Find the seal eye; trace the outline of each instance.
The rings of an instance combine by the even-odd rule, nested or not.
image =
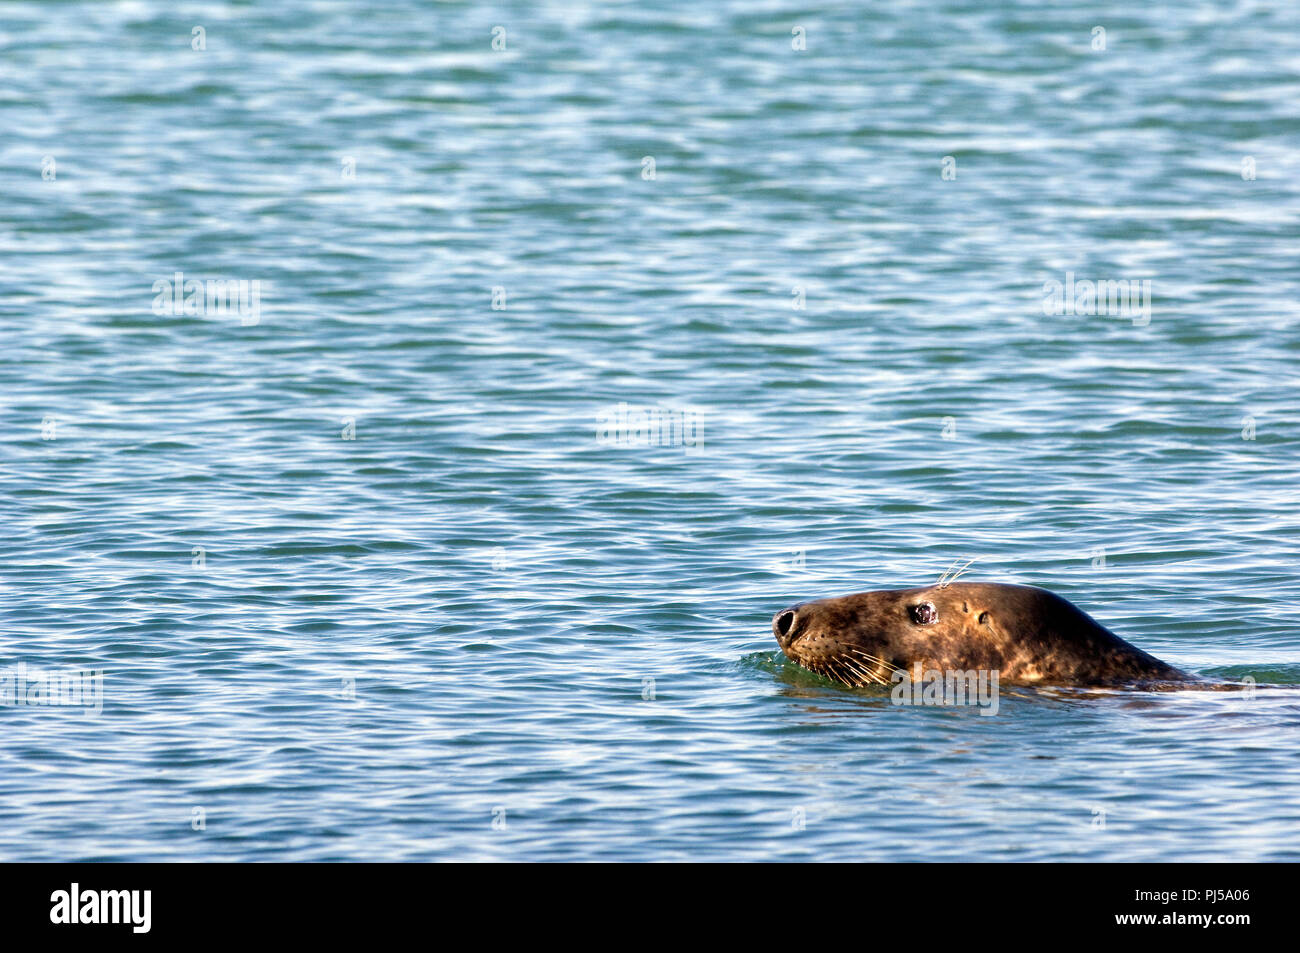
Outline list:
[[[931,624],[937,621],[937,612],[932,603],[922,603],[910,607],[910,613],[914,622],[919,625],[926,625]]]

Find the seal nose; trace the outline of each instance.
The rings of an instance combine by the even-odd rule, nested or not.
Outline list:
[[[773,632],[779,644],[784,650],[791,642],[790,635],[793,630],[797,614],[796,607],[781,611],[773,618]]]

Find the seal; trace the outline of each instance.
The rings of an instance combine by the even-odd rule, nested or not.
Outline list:
[[[1124,641],[1067,600],[1044,589],[1020,585],[974,582],[949,582],[921,588],[873,591],[801,603],[775,614],[772,630],[784,654],[798,665],[848,686],[887,685],[902,671],[980,671],[997,672],[1001,682],[1023,685],[1170,687],[1200,681]]]

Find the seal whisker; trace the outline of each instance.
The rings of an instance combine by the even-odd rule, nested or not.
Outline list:
[[[854,660],[844,657],[840,657],[837,661],[854,674],[859,675],[871,681],[875,681],[872,675],[854,662]]]
[[[817,674],[832,681],[843,681],[842,677],[832,670],[826,661],[808,662],[805,667]]]
[[[885,681],[878,671],[873,668],[869,668],[856,659],[853,659],[853,664],[876,685],[884,685]]]
[[[847,650],[861,656],[869,661],[877,664],[891,673],[901,672],[905,673],[905,670],[900,668],[877,656],[875,656],[853,647],[847,647]]]
[[[941,575],[937,581],[936,584],[938,588],[942,589],[946,587],[946,579],[956,566],[960,559],[960,557],[954,561]]]
[[[892,665],[880,657],[850,646],[846,649],[873,662],[878,663],[887,667],[893,667]]]
[[[875,684],[884,684],[877,672],[872,671],[860,662],[846,656],[843,659],[845,665],[850,667]]]
[[[841,656],[836,659],[837,665],[843,666],[843,670],[847,670],[850,676],[849,681],[854,687],[862,687],[867,683],[862,680],[866,674],[849,664],[849,660]]]
[[[889,672],[902,672],[901,668],[899,668],[879,657],[879,655],[871,655],[862,650],[854,649],[854,654],[859,655],[863,658]]]
[[[962,575],[966,572],[973,563],[983,557],[979,556],[975,556],[968,560],[947,582],[945,587],[954,583],[960,579]]]
[[[855,678],[846,677],[838,665],[844,661],[841,657],[829,661],[839,676],[839,680],[853,687],[861,687]]]
[[[970,559],[958,569],[954,570],[960,560],[960,556],[943,574],[936,585],[940,589],[945,589],[954,583],[965,573],[972,563],[982,557],[976,556]]]
[[[886,683],[879,673],[869,670],[853,659],[842,655],[841,660],[845,665],[865,678],[871,683],[879,685],[885,685]]]

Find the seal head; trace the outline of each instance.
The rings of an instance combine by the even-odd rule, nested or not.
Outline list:
[[[1188,675],[1127,643],[1068,601],[1048,591],[1030,586],[973,582],[962,582],[911,589],[875,591],[801,603],[775,614],[772,630],[785,656],[801,666],[847,685],[889,684],[895,671],[913,672],[919,663],[923,670],[958,671],[997,671],[1003,683],[1106,686],[1195,680]]]

